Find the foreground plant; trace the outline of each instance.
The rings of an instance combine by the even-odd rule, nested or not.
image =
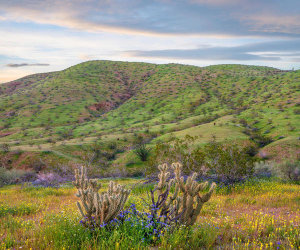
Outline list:
[[[74,184],[78,191],[79,192],[75,195],[80,198],[81,202],[77,202],[77,205],[80,212],[84,219],[82,222],[85,226],[90,227],[99,227],[109,222],[115,218],[120,212],[123,208],[126,201],[130,193],[130,190],[125,189],[124,186],[118,185],[111,181],[109,184],[109,189],[105,192],[99,193],[99,189],[101,188],[101,183],[98,184],[96,179],[88,179],[87,177],[86,168],[82,166],[81,168],[75,170],[75,179]]]
[[[156,220],[162,220],[168,224],[175,222],[189,226],[194,224],[205,202],[206,202],[210,199],[217,184],[212,183],[208,192],[204,194],[199,193],[208,187],[208,182],[202,183],[196,182],[197,174],[195,173],[187,178],[186,183],[183,178],[185,177],[181,176],[182,166],[180,163],[173,163],[170,169],[174,171],[175,177],[170,179],[171,174],[168,170],[168,165],[165,164],[158,166],[160,172],[158,176],[159,180],[154,189],[150,191],[152,204],[150,205],[152,217]],[[171,189],[175,184],[174,192],[171,193]],[[157,191],[157,200],[155,200],[155,194]]]

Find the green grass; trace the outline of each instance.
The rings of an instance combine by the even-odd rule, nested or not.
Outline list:
[[[36,213],[39,209],[37,205],[33,204],[21,204],[17,206],[8,206],[10,205],[0,203],[0,217],[3,217],[9,215],[28,215],[34,213]]]

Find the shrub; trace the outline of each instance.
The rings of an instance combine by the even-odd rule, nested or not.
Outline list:
[[[252,158],[246,153],[244,149],[240,149],[236,144],[223,144],[213,141],[205,146],[206,162],[206,166],[210,169],[211,174],[216,175],[217,179],[222,182],[227,183],[231,183],[243,180],[247,177],[252,176],[254,169],[254,163]]]
[[[254,157],[259,151],[258,147],[254,145],[250,145],[246,147],[245,146],[245,150],[244,148],[246,155],[247,153],[250,157]]]
[[[252,131],[250,137],[251,140],[255,142],[258,146],[259,147],[261,148],[273,142],[272,138],[265,136],[266,135],[261,135],[260,133]]]
[[[10,145],[6,143],[0,145],[0,150],[1,150],[6,153],[10,151]]]
[[[259,162],[255,162],[254,165],[254,175],[257,177],[262,178],[266,177],[270,177],[274,175],[274,164],[276,163],[270,162],[261,161]]]
[[[146,147],[147,146],[143,143],[142,143],[138,145],[134,152],[139,158],[140,160],[144,162],[147,161],[150,155],[150,153],[151,149]]]
[[[172,164],[172,162],[181,162],[184,167],[184,173],[189,173],[193,171],[197,172],[201,174],[202,172],[202,168],[205,162],[205,155],[202,149],[198,147],[194,147],[193,144],[198,137],[194,137],[187,135],[182,139],[175,138],[169,142],[160,143],[156,144],[149,162],[149,166],[148,173],[156,171],[156,163],[160,164],[165,163]]]
[[[22,178],[22,177],[26,176],[27,172],[23,170],[14,169],[8,170],[2,167],[0,167],[0,187],[5,185],[14,184],[21,180]]]
[[[296,182],[300,181],[300,161],[298,160],[294,161],[287,161],[280,163],[274,165],[274,170],[277,175],[284,180],[296,181]]]
[[[59,175],[55,173],[38,173],[37,176],[36,180],[31,183],[36,186],[52,187],[56,187],[63,183],[67,181],[67,179],[62,177]]]

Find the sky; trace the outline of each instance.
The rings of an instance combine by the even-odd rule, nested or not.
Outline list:
[[[151,0],[0,0],[0,83],[11,81],[30,74],[61,70],[81,62],[92,60],[114,60],[159,63],[178,63],[201,66],[220,64],[243,64],[269,66],[281,69],[300,69],[300,0]]]

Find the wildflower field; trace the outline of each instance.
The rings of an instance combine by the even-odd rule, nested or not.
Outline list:
[[[169,231],[167,227],[162,226],[160,231],[156,232],[152,225],[140,223],[134,216],[127,217],[123,223],[112,227],[105,227],[92,231],[84,227],[80,222],[82,218],[76,206],[77,197],[75,196],[76,190],[71,184],[58,188],[51,188],[14,185],[0,188],[0,249],[121,249],[145,249],[149,248],[168,249],[213,249],[217,248],[228,249],[296,249],[300,247],[300,185],[280,182],[275,180],[253,180],[230,187],[218,187],[210,200],[205,204],[195,225],[191,227],[181,226]],[[126,203],[123,215],[140,213],[147,215],[145,203],[149,199],[147,192],[154,186],[150,184],[144,184],[142,179],[118,179],[117,182],[128,186],[132,191]],[[109,180],[101,180],[103,190],[107,187]]]

